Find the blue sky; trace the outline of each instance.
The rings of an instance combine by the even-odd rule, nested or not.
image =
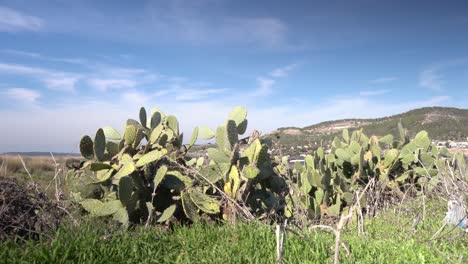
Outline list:
[[[178,116],[182,129],[188,133],[197,125],[217,126],[222,123],[232,107],[242,105],[249,109],[249,125],[266,133],[280,126],[304,126],[326,120],[355,117],[381,117],[425,106],[449,106],[468,108],[468,3],[464,1],[305,1],[282,1],[175,0],[159,1],[74,1],[56,0],[46,1],[0,0],[0,116],[1,124],[0,151],[53,151],[76,152],[79,139],[84,134],[92,134],[101,126],[111,125],[122,131],[125,119],[137,117],[139,107],[158,108]]]

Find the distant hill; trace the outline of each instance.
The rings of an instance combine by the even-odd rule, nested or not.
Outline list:
[[[401,114],[375,119],[348,119],[324,122],[302,128],[294,127],[288,127],[280,128],[272,132],[264,137],[278,143],[288,149],[291,147],[300,145],[317,146],[322,141],[327,142],[340,133],[346,127],[350,132],[362,128],[367,135],[375,135],[380,136],[388,134],[392,134],[398,137],[398,130],[397,125],[400,120],[405,128],[409,130],[410,136],[414,136],[419,130],[426,130],[432,139],[443,140],[466,141],[468,136],[468,109],[464,109],[440,107],[427,107],[409,111]]]

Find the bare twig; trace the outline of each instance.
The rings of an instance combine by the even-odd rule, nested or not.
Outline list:
[[[348,257],[350,255],[349,250],[341,240],[341,232],[343,228],[347,222],[352,216],[355,209],[355,207],[358,202],[356,202],[350,206],[348,215],[342,215],[336,227],[336,228],[326,225],[314,225],[309,228],[309,230],[314,229],[322,229],[332,233],[335,235],[335,244],[334,259],[333,264],[339,264],[339,250],[340,246],[344,247]],[[359,201],[366,192],[369,187],[374,183],[375,179],[373,177],[367,184],[360,194],[356,192],[357,201]]]
[[[32,177],[28,169],[27,168],[27,167],[23,159],[19,154],[18,156],[21,162],[23,167],[27,173],[31,181],[33,181]]]
[[[177,166],[178,166],[183,169],[185,169],[200,177],[208,183],[215,189],[226,199],[236,206],[244,215],[247,220],[254,220],[255,218],[248,209],[243,206],[242,206],[235,201],[235,200],[230,197],[222,190],[209,180],[206,177],[190,166],[183,166],[178,164]]]

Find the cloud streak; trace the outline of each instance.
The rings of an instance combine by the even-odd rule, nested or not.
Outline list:
[[[464,58],[456,59],[447,61],[440,63],[434,64],[421,71],[419,78],[419,86],[435,91],[440,91],[444,90],[445,86],[444,73],[447,69],[468,64],[468,59]]]
[[[40,18],[35,16],[28,15],[16,10],[6,7],[0,6],[0,31],[7,32],[32,31],[38,31],[42,29],[44,25],[44,21]]]
[[[31,103],[36,101],[41,95],[38,91],[33,90],[25,88],[9,88],[5,90],[7,91],[2,92],[2,94],[10,98],[18,101],[22,103]]]
[[[391,91],[388,89],[379,89],[377,90],[368,90],[360,91],[359,95],[360,94],[362,96],[376,96],[385,94]]]
[[[419,80],[419,85],[422,87],[437,91],[438,91],[442,90],[443,82],[442,78],[437,68],[431,68],[425,70],[420,73]]]
[[[291,64],[284,67],[277,68],[270,72],[270,76],[276,78],[278,78],[287,77],[291,71],[295,69],[298,65],[299,64]]]
[[[383,78],[379,78],[369,81],[369,83],[378,84],[388,83],[391,82],[395,81],[399,79],[398,77],[381,77]]]
[[[26,51],[11,49],[3,49],[1,50],[0,51],[1,53],[10,55],[18,57],[25,57],[35,59],[48,61],[55,62],[62,62],[72,64],[82,65],[86,66],[88,65],[88,61],[82,58],[61,58],[46,56],[40,53]]]
[[[32,77],[37,79],[44,83],[47,88],[54,90],[64,91],[68,92],[75,91],[75,85],[77,81],[82,77],[78,74],[56,71],[38,67],[31,67],[22,65],[14,64],[0,63],[0,73],[15,75],[19,75]]]

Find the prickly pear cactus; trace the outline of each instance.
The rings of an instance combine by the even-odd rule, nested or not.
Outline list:
[[[195,128],[188,144],[183,146],[182,135],[179,131],[179,123],[175,116],[167,115],[154,109],[148,121],[145,108],[141,108],[139,114],[139,121],[132,119],[127,120],[122,135],[115,129],[111,127],[104,127],[97,130],[94,141],[88,136],[84,136],[80,142],[80,152],[86,160],[80,171],[92,178],[91,184],[100,188],[104,192],[99,199],[79,193],[74,195],[85,210],[93,216],[111,216],[125,227],[132,224],[148,221],[155,223],[163,223],[175,218],[178,212],[184,212],[180,197],[184,191],[196,206],[185,217],[193,219],[195,214],[203,213],[214,214],[219,213],[219,204],[214,200],[201,191],[189,191],[197,186],[203,191],[205,186],[199,183],[195,184],[195,176],[188,171],[183,169],[186,161],[185,154],[197,141],[199,129]]]

